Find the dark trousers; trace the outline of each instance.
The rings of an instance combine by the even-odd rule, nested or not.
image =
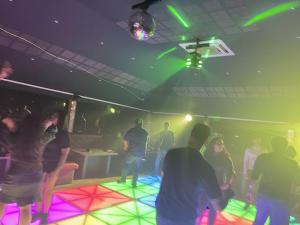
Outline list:
[[[136,184],[141,167],[142,159],[142,157],[135,156],[129,155],[128,155],[125,160],[125,162],[122,169],[121,176],[121,180],[122,182],[126,181],[126,177],[130,174],[132,174],[133,175],[132,184],[136,185]]]
[[[155,162],[155,174],[156,176],[160,176],[161,174],[161,168],[162,164],[164,161],[164,159],[168,151],[166,150],[161,150],[157,152],[157,156]]]
[[[197,223],[197,219],[191,219],[184,221],[170,220],[165,218],[158,215],[157,215],[156,219],[157,225],[196,225]]]
[[[289,212],[288,205],[285,203],[259,194],[257,197],[256,204],[257,209],[255,221],[252,225],[264,225],[268,217],[270,217],[270,225],[288,225],[289,223]]]

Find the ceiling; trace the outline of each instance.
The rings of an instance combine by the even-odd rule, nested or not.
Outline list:
[[[0,28],[5,29],[0,32],[0,61],[9,60],[14,66],[15,72],[10,79],[87,96],[144,108],[155,111],[191,113],[196,114],[280,121],[299,122],[300,106],[299,102],[300,72],[300,9],[292,9],[287,12],[246,28],[241,25],[256,14],[286,1],[270,0],[167,0],[152,6],[149,11],[155,17],[157,29],[153,38],[146,42],[140,42],[131,38],[127,30],[127,21],[132,13],[131,6],[140,0],[55,0],[49,1],[27,0],[2,0],[0,4]],[[236,56],[205,59],[203,70],[185,69],[186,52],[177,45],[182,42],[183,36],[188,41],[195,41],[196,37],[204,40],[214,37],[223,40]],[[183,27],[167,9],[167,5],[173,5],[186,18],[189,28]],[[3,83],[2,86],[18,89],[18,85]],[[173,49],[170,53],[159,57],[169,49]]]

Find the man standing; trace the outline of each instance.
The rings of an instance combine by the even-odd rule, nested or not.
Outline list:
[[[210,134],[210,130],[209,127],[203,124],[196,124],[193,128],[190,137],[189,142],[187,147],[170,150],[167,154],[163,163],[162,176],[163,176],[160,191],[156,201],[157,215],[157,225],[195,225],[198,214],[206,208],[208,199],[213,207],[218,211],[224,206],[221,197],[221,193],[214,170],[202,156],[199,151],[202,146],[206,141]]]
[[[257,211],[254,225],[264,225],[268,217],[270,217],[270,225],[289,225],[289,210],[288,206],[290,199],[293,185],[299,172],[299,168],[296,162],[286,157],[287,140],[282,137],[275,137],[272,141],[272,152],[260,155],[256,160],[252,174],[252,180],[250,183],[249,188],[248,199],[253,202],[254,194],[253,195],[256,180],[261,177],[260,185],[258,191],[256,202]]]
[[[169,150],[174,147],[174,133],[170,130],[169,129],[169,124],[170,123],[166,122],[164,124],[164,130],[160,132],[159,147],[155,163],[155,175],[159,176],[160,174],[161,169],[161,165],[168,151]]]
[[[121,173],[121,177],[118,181],[118,183],[124,183],[126,182],[126,178],[131,172],[133,176],[132,183],[132,187],[136,187],[138,176],[140,169],[142,160],[145,155],[145,152],[148,139],[148,132],[144,129],[143,128],[143,120],[141,119],[136,119],[135,122],[135,127],[130,129],[125,135],[124,138],[124,149],[127,153],[127,154],[123,168]]]

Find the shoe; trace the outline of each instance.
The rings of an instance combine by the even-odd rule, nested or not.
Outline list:
[[[42,217],[43,214],[39,212],[38,212],[32,216],[31,222],[35,222]]]
[[[41,217],[40,225],[46,225],[48,221],[48,214],[42,214]]]
[[[127,182],[125,181],[120,179],[118,180],[117,181],[118,184],[125,183]]]
[[[137,184],[136,183],[132,183],[132,188],[136,188],[137,186]]]

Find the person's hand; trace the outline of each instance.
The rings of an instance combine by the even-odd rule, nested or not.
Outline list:
[[[254,193],[251,191],[250,190],[247,194],[246,199],[247,203],[254,203],[255,202]]]
[[[8,62],[4,62],[4,63],[1,69],[0,70],[0,80],[7,78],[9,76],[13,73],[13,70],[11,64]]]
[[[222,184],[220,187],[221,191],[225,191],[229,189],[230,188],[230,184],[226,183]]]

